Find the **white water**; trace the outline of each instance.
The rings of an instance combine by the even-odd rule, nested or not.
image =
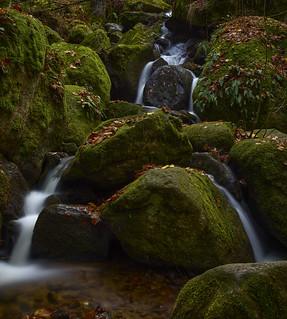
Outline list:
[[[230,204],[236,210],[251,244],[256,262],[267,262],[279,260],[282,260],[286,258],[286,252],[275,248],[268,241],[268,239],[262,232],[250,216],[250,212],[241,205],[233,196],[227,189],[217,183],[212,175],[208,175],[216,187],[218,188],[225,198]]]
[[[37,265],[28,265],[28,259],[30,251],[33,230],[39,214],[44,207],[45,200],[51,195],[55,193],[59,181],[63,172],[72,158],[73,157],[68,157],[61,160],[60,164],[49,173],[44,181],[42,191],[32,191],[26,196],[24,204],[24,216],[16,221],[15,221],[20,227],[20,234],[12,252],[9,263],[0,262],[0,286],[20,281],[35,279],[51,274],[51,270],[47,270],[43,269]]]
[[[138,86],[137,95],[135,103],[143,105],[143,93],[145,85],[150,75],[153,63],[153,60],[152,62],[148,62],[143,69],[141,73],[141,74]]]

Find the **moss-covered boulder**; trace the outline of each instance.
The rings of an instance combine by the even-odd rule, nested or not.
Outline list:
[[[47,151],[54,150],[62,143],[62,128],[64,124],[66,113],[60,68],[61,62],[59,57],[55,52],[46,50],[47,41],[43,26],[40,21],[24,13],[11,9],[8,13],[2,13],[1,18],[6,35],[0,38],[0,59],[1,63],[0,74],[0,150],[8,159],[17,164],[19,168],[29,183],[33,183],[39,176],[44,156]]]
[[[143,97],[143,102],[148,105],[159,107],[164,106],[176,110],[181,110],[188,109],[189,105],[191,85],[192,85],[193,77],[189,71],[179,66],[174,65],[168,66],[163,66],[155,70],[149,78],[144,88]]]
[[[201,152],[209,150],[215,147],[220,150],[229,151],[231,147],[235,144],[235,139],[234,137],[232,124],[228,122],[206,122],[190,125],[183,128],[188,137],[195,151]]]
[[[216,32],[213,38],[211,49],[196,87],[193,96],[195,112],[204,120],[216,120],[223,119],[250,128],[269,127],[276,128],[285,132],[287,127],[287,107],[285,102],[287,97],[285,88],[287,84],[286,71],[287,64],[286,60],[287,48],[287,25],[272,19],[260,17],[240,17],[222,25]]]
[[[197,277],[189,281],[181,290],[179,294],[170,317],[172,319],[180,319],[201,318],[205,319],[224,318],[234,318],[238,319],[253,318],[260,318],[264,319],[275,318],[282,319],[286,317],[287,306],[285,301],[287,290],[287,261],[266,263],[254,264],[235,264],[222,266],[212,269]]]
[[[100,51],[106,50],[111,47],[111,44],[109,39],[106,33],[103,29],[97,29],[91,33],[87,36],[85,38],[82,42],[81,44],[90,48],[97,52],[102,52]]]
[[[61,37],[58,32],[55,31],[47,26],[44,26],[46,37],[48,41],[48,42],[51,46],[51,44],[57,42],[62,41]]]
[[[152,46],[154,44],[155,38],[160,36],[161,35],[161,31],[156,29],[150,28],[146,26],[141,23],[139,23],[136,25],[131,29],[125,33],[119,41],[118,44],[133,45],[140,44],[144,44],[148,43]]]
[[[66,59],[66,63],[65,84],[77,85],[86,87],[95,94],[99,95],[105,102],[108,102],[110,98],[111,82],[107,71],[103,63],[97,53],[91,49],[82,45],[70,44],[63,42],[59,43],[55,43],[51,46],[55,51],[59,53],[62,57]]]
[[[109,73],[113,84],[112,91],[112,97],[115,99],[119,99],[126,100],[130,102],[134,102],[136,98],[138,86],[139,79],[143,68],[147,63],[153,59],[153,48],[150,44],[145,44],[129,45],[119,44],[112,48],[109,53],[108,57]]]
[[[4,156],[0,153],[0,214],[2,217],[4,226],[7,226],[10,221],[18,218],[23,215],[24,197],[29,190],[29,188],[23,176],[16,165],[6,160]]]
[[[167,2],[160,0],[145,0],[141,1],[137,0],[127,0],[126,3],[125,9],[127,9],[131,11],[140,11],[154,13],[159,13],[164,12],[171,11],[171,7]]]
[[[126,11],[121,14],[119,18],[121,23],[123,27],[123,32],[125,32],[134,27],[136,24],[141,23],[145,25],[149,25],[154,24],[160,19],[159,15],[154,13],[148,13],[140,11]]]
[[[103,123],[97,132],[93,133],[87,143],[80,148],[76,154],[74,159],[63,176],[65,180],[76,182],[84,181],[94,184],[96,188],[101,190],[119,187],[133,180],[134,176],[136,170],[141,169],[143,165],[150,163],[159,164],[176,164],[186,166],[190,164],[192,153],[192,148],[187,138],[182,132],[182,121],[160,110],[149,115],[133,118],[129,118],[118,121]]]
[[[212,175],[217,183],[222,186],[226,188],[234,197],[239,203],[243,200],[243,196],[240,184],[230,169],[226,164],[221,162],[214,154],[206,152],[194,152],[192,158],[191,167],[202,170],[206,173]]]
[[[80,44],[88,35],[92,33],[92,30],[85,24],[77,24],[70,30],[69,37],[69,42],[75,44]]]
[[[113,236],[110,230],[100,221],[97,213],[88,206],[77,206],[56,204],[47,207],[41,212],[35,225],[33,233],[31,250],[34,257],[44,259],[51,259],[61,261],[76,261],[99,260],[106,260],[109,256]]]
[[[115,100],[117,101],[112,101],[106,106],[105,115],[107,119],[112,118],[121,118],[130,116],[141,115],[147,111],[140,105],[131,103],[130,103],[126,101],[121,101]]]
[[[123,189],[123,193],[115,200],[105,204],[101,212],[101,220],[108,225],[119,240],[123,249],[130,257],[139,262],[157,266],[176,266],[191,270],[198,273],[221,264],[236,262],[247,262],[252,260],[252,250],[236,211],[227,204],[224,198],[206,175],[199,172],[176,167],[163,169],[153,169]]]
[[[274,139],[247,139],[236,144],[230,149],[231,164],[236,170],[240,178],[242,178],[247,182],[248,188],[248,201],[257,220],[266,230],[282,242],[287,247],[287,217],[286,213],[287,201],[287,145],[286,141],[282,141]]]
[[[91,118],[86,113],[90,110],[85,110],[85,104],[82,104],[81,99],[81,92],[86,92],[85,88],[73,85],[65,85],[65,91],[67,107],[67,127],[63,140],[66,143],[74,143],[78,146],[82,144],[93,130],[100,122],[100,117],[99,115],[98,120]]]
[[[214,26],[221,23],[223,19],[235,15],[241,15],[248,16],[252,15],[267,16],[276,16],[276,18],[282,21],[286,21],[286,17],[285,4],[284,0],[270,1],[259,0],[257,1],[250,1],[246,0],[242,1],[224,0],[219,1],[215,0],[208,0],[204,1],[200,0],[178,0],[173,2],[173,17],[180,20],[187,21],[192,26]]]

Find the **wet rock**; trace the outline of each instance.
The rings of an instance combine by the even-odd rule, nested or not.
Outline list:
[[[154,169],[146,173],[123,189],[123,193],[113,200],[104,205],[101,211],[101,218],[104,223],[109,226],[120,242],[123,249],[130,257],[139,262],[157,266],[173,266],[182,267],[198,273],[222,264],[237,262],[249,262],[253,260],[251,247],[239,218],[235,210],[229,206],[222,195],[207,176],[198,172],[177,167],[161,169]]]
[[[202,152],[215,147],[219,150],[229,151],[231,147],[235,144],[235,140],[233,132],[233,127],[231,123],[227,122],[202,122],[204,123],[199,123],[184,127],[184,130],[193,146],[195,151]]]
[[[158,69],[151,75],[146,84],[144,90],[143,100],[146,105],[150,105],[159,107],[163,106],[167,107],[171,109],[179,110],[188,109],[189,105],[190,92],[193,79],[191,73],[187,70],[179,66],[163,66]]]
[[[94,134],[95,138],[89,141],[79,149],[75,156],[75,158],[62,177],[65,181],[79,184],[83,182],[89,183],[99,190],[107,190],[122,186],[127,183],[133,180],[135,171],[141,169],[143,165],[150,163],[166,165],[171,163],[186,166],[190,164],[192,153],[192,148],[185,135],[181,133],[182,127],[182,121],[161,110],[157,110],[151,114],[148,114],[141,117],[128,119],[120,121],[112,121],[104,122]],[[105,138],[105,134],[111,137]],[[99,135],[99,140],[95,137]],[[116,134],[111,133],[115,130]]]
[[[275,139],[252,139],[244,140],[234,145],[230,151],[230,164],[236,172],[239,179],[245,180],[248,186],[246,191],[247,201],[256,220],[265,230],[287,246],[287,219],[286,215],[287,199],[287,189],[286,185],[287,175],[287,145],[286,140],[282,141]]]
[[[221,266],[210,270],[201,275],[190,280],[181,290],[179,294],[170,317],[172,319],[180,319],[201,318],[205,319],[218,318],[236,318],[240,319],[251,318],[273,318],[284,319],[286,316],[287,306],[285,301],[285,297],[287,292],[287,278],[286,274],[287,266],[287,261],[281,261],[279,262],[252,264],[234,264]]]
[[[158,14],[154,13],[150,13],[133,11],[126,11],[122,13],[121,13],[119,18],[121,23],[123,26],[123,32],[125,32],[134,27],[137,23],[141,23],[145,25],[153,24],[157,22],[159,18]]]
[[[243,198],[243,193],[242,195],[241,187],[239,182],[232,173],[230,169],[227,165],[222,163],[210,153],[205,152],[201,153],[195,151],[192,158],[191,167],[202,170],[207,173],[213,175],[215,179],[219,184],[227,189],[236,199],[239,203]]]
[[[36,223],[33,234],[31,251],[33,257],[45,259],[50,259],[62,261],[76,261],[99,260],[106,260],[109,256],[111,244],[113,237],[109,229],[99,220],[99,216],[94,213],[91,214],[88,208],[69,205],[51,205],[43,210],[40,214]]]

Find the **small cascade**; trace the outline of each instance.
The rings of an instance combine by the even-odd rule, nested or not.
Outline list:
[[[153,61],[149,62],[148,62],[143,69],[141,74],[138,87],[136,101],[134,103],[143,105],[143,93],[145,85],[150,75],[153,63]]]
[[[51,195],[55,193],[58,184],[62,174],[73,157],[68,157],[61,160],[60,164],[52,170],[48,174],[43,184],[42,191],[32,191],[26,196],[24,204],[24,217],[23,217],[14,222],[20,226],[20,234],[11,254],[10,259],[8,263],[0,263],[0,286],[2,285],[11,283],[15,281],[27,279],[31,277],[34,278],[41,275],[47,274],[47,271],[40,270],[36,265],[28,265],[28,259],[30,251],[33,230],[39,214],[44,207],[45,200]]]
[[[194,112],[193,105],[193,93],[198,81],[198,79],[192,71],[191,71],[193,78],[190,94],[189,104],[188,108],[188,112],[193,115],[194,115],[195,118],[197,123],[201,122],[201,120],[198,115]]]
[[[271,261],[282,260],[286,258],[286,251],[274,248],[270,241],[253,220],[250,215],[248,208],[244,208],[234,197],[227,189],[217,183],[212,175],[208,175],[208,176],[214,184],[220,191],[233,208],[236,210],[251,244],[256,262],[267,262]]]

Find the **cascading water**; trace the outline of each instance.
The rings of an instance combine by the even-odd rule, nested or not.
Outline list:
[[[253,220],[250,216],[250,211],[249,213],[248,208],[244,208],[234,197],[227,189],[217,183],[212,175],[208,175],[208,176],[214,184],[220,191],[233,208],[236,210],[251,244],[256,262],[266,262],[271,261],[282,260],[286,258],[286,251],[280,251],[280,249],[276,249],[270,242],[270,241]]]
[[[0,286],[8,284],[22,280],[33,279],[50,274],[52,271],[45,270],[36,265],[28,265],[28,260],[34,226],[37,220],[39,214],[44,207],[45,200],[51,195],[55,193],[58,184],[62,174],[70,161],[74,157],[68,157],[61,160],[60,164],[49,173],[48,174],[43,184],[42,191],[32,191],[26,196],[24,204],[24,216],[15,222],[20,225],[20,235],[15,245],[8,263],[0,262]]]

